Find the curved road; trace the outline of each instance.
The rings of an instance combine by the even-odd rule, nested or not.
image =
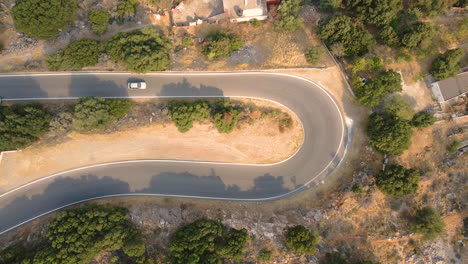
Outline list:
[[[0,75],[0,96],[5,100],[27,100],[73,98],[85,96],[120,97],[229,97],[243,96],[268,99],[282,104],[294,111],[302,122],[305,132],[304,144],[295,155],[283,162],[265,165],[254,165],[204,162],[155,160],[120,162],[82,168],[54,175],[26,185],[14,190],[0,194],[0,234],[48,212],[74,203],[99,197],[119,195],[159,195],[193,197],[217,199],[263,201],[283,198],[311,187],[333,170],[341,161],[345,152],[346,134],[343,118],[334,100],[321,88],[311,82],[301,78],[289,75],[255,72],[242,73],[159,73],[140,75],[125,73],[96,73],[9,75]],[[145,79],[149,89],[129,91],[126,87],[127,79]]]

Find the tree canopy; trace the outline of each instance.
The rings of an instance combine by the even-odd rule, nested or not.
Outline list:
[[[424,207],[417,210],[415,215],[411,222],[410,227],[412,231],[423,235],[424,240],[432,240],[436,239],[439,235],[443,233],[445,225],[440,216],[433,208],[429,207]]]
[[[285,241],[288,248],[293,252],[297,254],[306,254],[310,255],[315,253],[315,247],[319,242],[320,239],[317,234],[312,232],[303,226],[297,225],[298,226],[289,227],[286,232],[285,237]]]
[[[437,120],[433,115],[425,111],[421,111],[421,112],[416,113],[413,117],[411,121],[411,125],[418,128],[424,128],[430,126],[436,122]]]
[[[384,111],[393,114],[399,118],[403,120],[409,121],[413,118],[414,114],[414,110],[412,104],[404,97],[400,95],[395,95],[389,100],[384,104]]]
[[[151,28],[144,28],[140,30],[135,30],[128,32],[119,33],[113,36],[107,43],[107,52],[113,60],[124,62],[128,70],[136,72],[159,71],[165,70],[170,65],[169,50],[171,45],[168,39],[162,36],[153,29]]]
[[[14,21],[14,25],[17,30],[29,36],[43,40],[54,40],[60,31],[66,29],[75,18],[75,12],[77,8],[77,5],[74,0],[17,0],[15,5],[12,10],[12,13]]]
[[[376,184],[379,189],[386,194],[391,196],[398,197],[414,193],[418,190],[418,183],[420,179],[420,174],[417,170],[412,168],[408,169],[400,165],[389,165],[385,170],[380,172],[376,177]]]
[[[454,76],[459,73],[461,68],[460,61],[464,55],[463,50],[459,49],[452,49],[438,55],[438,57],[432,62],[431,73],[436,79],[442,80],[447,79]]]
[[[370,115],[367,127],[367,132],[371,145],[379,151],[393,155],[401,155],[404,150],[408,149],[411,144],[411,138],[413,133],[412,128],[409,123],[396,117],[395,115],[387,113],[377,113],[377,112]]]
[[[210,117],[210,106],[207,100],[198,100],[194,102],[171,101],[168,106],[169,108],[169,114],[178,130],[183,133],[189,131],[193,126],[193,121],[202,121]]]
[[[203,44],[201,52],[209,59],[218,59],[228,57],[235,51],[239,50],[242,46],[243,42],[240,38],[235,35],[224,30],[220,30],[218,31],[214,31],[207,35]]]
[[[344,1],[346,9],[350,11],[354,14],[360,19],[364,21],[369,24],[372,24],[380,26],[388,25],[397,17],[397,13],[403,8],[402,0],[346,0]]]
[[[235,127],[238,121],[239,117],[239,111],[233,107],[233,105],[228,101],[220,100],[215,103],[214,108],[213,120],[215,125],[220,133],[230,133]]]
[[[430,44],[434,34],[434,30],[432,26],[428,23],[422,22],[415,22],[415,23],[408,25],[402,30],[401,37],[401,46],[410,49],[421,48],[425,48]]]
[[[49,128],[50,116],[44,108],[39,104],[28,104],[24,105],[15,105],[10,107],[6,106],[0,106],[0,151],[13,150],[23,148],[35,142],[43,133],[47,132],[48,128]]]
[[[387,95],[394,92],[398,92],[402,90],[401,79],[401,75],[393,70],[386,71],[382,71],[378,77],[370,78],[364,81],[360,76],[356,76],[351,80],[351,84],[355,93],[358,102],[363,105],[369,107],[374,107],[378,105]]]
[[[104,50],[104,46],[96,40],[86,38],[75,41],[70,44],[63,50],[59,51],[53,55],[47,57],[46,62],[49,69],[54,71],[61,70],[80,70],[86,66],[92,66],[97,64],[101,55]]]
[[[106,99],[98,97],[82,97],[75,106],[73,116],[72,124],[74,129],[81,132],[84,132],[95,129],[105,129],[116,120],[125,116],[129,112],[132,105],[130,101],[122,99]]]
[[[352,57],[362,55],[372,50],[376,43],[376,42],[372,35],[361,26],[355,23],[348,16],[333,16],[320,21],[318,28],[319,37],[329,46],[339,44],[343,45],[346,56]]]
[[[110,14],[107,12],[101,9],[94,9],[90,11],[89,16],[89,20],[91,23],[93,32],[98,35],[101,35],[105,33],[107,29],[107,25],[109,24],[110,18]]]
[[[303,20],[299,14],[303,1],[304,0],[283,0],[278,7],[277,11],[278,21],[274,26],[277,31],[284,32],[293,32],[299,30],[303,25]]]

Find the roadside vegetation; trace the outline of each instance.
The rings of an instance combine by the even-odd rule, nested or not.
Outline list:
[[[89,12],[89,21],[91,22],[92,26],[92,30],[95,34],[100,36],[101,35],[105,33],[107,29],[107,27],[110,21],[110,14],[107,12],[101,9],[94,9]]]
[[[239,50],[243,46],[243,41],[237,36],[224,30],[215,31],[208,34],[203,44],[201,52],[208,58],[216,60],[222,58],[228,57],[235,51]]]
[[[55,71],[62,70],[62,71],[73,70],[77,71],[87,66],[92,66],[98,63],[99,58],[104,50],[104,46],[98,41],[91,39],[81,39],[71,43],[64,49],[59,51],[53,55],[47,57],[46,62],[49,70]]]
[[[285,238],[285,242],[287,246],[293,253],[303,255],[310,255],[314,254],[316,250],[315,247],[319,242],[320,240],[319,236],[305,227],[301,225],[290,227],[286,230]]]

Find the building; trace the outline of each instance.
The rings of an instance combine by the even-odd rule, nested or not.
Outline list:
[[[268,18],[267,13],[267,5],[265,0],[223,0],[224,12],[231,22],[242,22],[254,20],[265,20]]]
[[[439,102],[443,102],[457,97],[466,94],[468,91],[468,72],[464,72],[459,74],[454,77],[444,80],[432,83],[431,86],[431,90],[435,97]]]

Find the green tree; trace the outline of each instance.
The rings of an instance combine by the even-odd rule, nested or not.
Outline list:
[[[46,62],[49,69],[54,71],[61,70],[80,70],[86,66],[92,66],[97,64],[100,56],[104,50],[104,46],[95,40],[89,39],[81,39],[71,43],[63,50],[59,51],[53,55],[47,57]]]
[[[409,7],[415,9],[415,8],[421,11],[425,14],[430,17],[433,17],[439,14],[444,12],[446,8],[444,0],[410,0],[409,3]]]
[[[66,29],[75,18],[75,12],[77,8],[77,5],[74,0],[17,0],[15,5],[12,10],[15,29],[27,35],[42,40],[54,40],[60,31]]]
[[[383,26],[388,25],[397,17],[397,13],[403,8],[402,0],[344,0],[345,7],[359,18],[369,24],[375,24],[373,25]]]
[[[170,65],[169,51],[171,44],[167,39],[159,34],[152,28],[146,28],[139,30],[134,30],[130,32],[119,33],[113,36],[109,41],[107,45],[107,52],[113,60],[124,62],[128,70],[136,72],[159,71],[165,70]]]
[[[202,219],[177,229],[170,242],[169,251],[169,259],[171,263],[176,264],[184,263],[185,264],[221,264],[221,261],[217,258],[215,250],[216,246],[216,243],[222,236],[223,225],[218,221]]]
[[[4,106],[0,106],[0,151],[13,150],[23,148],[38,140],[38,138],[49,129],[50,116],[41,104],[27,104],[25,105],[15,105],[10,107]]]
[[[95,129],[104,129],[108,127],[115,119],[110,112],[110,108],[109,105],[104,98],[96,97],[82,97],[75,106],[74,111],[72,125],[75,130],[83,132]]]
[[[411,139],[413,132],[409,123],[398,118],[394,115],[386,113],[374,113],[370,115],[367,127],[367,132],[371,145],[379,151],[393,155],[401,155],[404,150],[408,149],[411,144]]]
[[[298,226],[289,227],[286,232],[285,237],[285,241],[288,248],[293,252],[297,254],[306,254],[310,255],[315,253],[315,247],[319,242],[319,236],[309,230],[303,226],[297,225]]]
[[[410,49],[423,48],[423,49],[429,46],[432,40],[434,34],[434,30],[432,26],[428,23],[422,22],[417,22],[407,26],[402,32],[401,37],[401,46]]]
[[[443,233],[445,225],[440,216],[433,208],[429,207],[424,207],[417,210],[415,215],[410,224],[410,228],[412,231],[423,235],[423,239],[428,240],[433,240]]]
[[[418,183],[420,179],[420,173],[415,168],[407,169],[402,166],[398,165],[389,165],[385,170],[380,172],[376,177],[376,184],[379,189],[386,194],[394,197],[398,197],[410,194],[416,193],[418,189]]]
[[[409,100],[400,95],[395,95],[389,100],[384,104],[384,111],[392,114],[403,120],[409,121],[412,120],[412,119],[414,115],[414,111],[413,107],[409,101]]]
[[[107,25],[109,24],[110,18],[110,14],[107,12],[101,9],[94,9],[90,11],[89,15],[89,19],[91,23],[93,32],[98,35],[101,35],[105,33],[107,29]]]
[[[237,124],[239,117],[239,111],[233,107],[233,106],[229,101],[225,100],[220,100],[215,103],[214,109],[213,120],[215,125],[220,133],[231,133]]]
[[[459,141],[455,140],[456,141],[452,141],[447,147],[447,151],[452,154],[455,154],[458,150],[461,144]]]
[[[437,120],[433,115],[425,111],[421,111],[421,112],[415,114],[413,117],[411,121],[411,125],[418,128],[423,128],[428,127],[435,123]]]
[[[398,46],[400,42],[398,35],[394,28],[390,26],[385,26],[379,30],[379,38],[380,42],[389,46],[392,47]]]
[[[308,63],[313,65],[319,63],[323,55],[324,52],[321,46],[317,45],[318,46],[315,46],[308,48],[304,54],[307,62]]]
[[[459,73],[461,68],[460,61],[464,57],[464,53],[460,48],[456,49],[447,50],[444,54],[439,54],[437,58],[432,62],[431,73],[436,79],[442,80],[447,79],[454,76]]]
[[[372,35],[361,26],[355,23],[348,16],[333,16],[320,21],[318,28],[319,37],[329,46],[339,44],[343,45],[346,56],[352,57],[362,55],[372,50],[376,43]]]
[[[109,106],[109,111],[110,115],[114,117],[115,119],[119,119],[125,117],[130,111],[132,106],[132,102],[130,100],[124,99],[107,99],[106,101]]]
[[[271,261],[273,257],[273,252],[271,250],[265,249],[261,249],[259,253],[257,258],[259,261],[263,261],[268,262],[266,261]]]
[[[201,50],[202,54],[203,54],[210,59],[218,59],[228,57],[235,51],[239,50],[243,46],[243,41],[235,35],[223,30],[219,30],[221,31],[216,31],[212,32],[206,37]]]
[[[235,260],[239,260],[243,258],[245,254],[244,250],[246,245],[250,238],[248,233],[246,229],[231,229],[225,236],[220,243],[219,242],[216,248],[216,253],[221,257],[230,259]]]
[[[324,0],[319,2],[319,7],[324,10],[333,12],[337,10],[341,5],[343,1],[344,0]]]
[[[398,92],[402,90],[401,79],[401,75],[392,70],[381,72],[380,76],[375,78],[371,78],[364,81],[358,76],[354,77],[351,81],[351,84],[353,88],[358,102],[363,105],[369,107],[374,107],[378,105],[384,98],[387,95],[394,92]]]
[[[123,248],[124,253],[129,257],[130,257],[137,263],[144,263],[145,258],[144,255],[146,251],[146,247],[145,242],[141,233],[135,230],[132,235],[128,235],[128,238],[124,241]]]
[[[138,0],[124,0],[118,4],[117,11],[120,17],[130,17],[135,15],[137,6],[138,4]]]
[[[208,102],[204,100],[199,100],[192,103],[188,102],[175,101],[171,101],[168,106],[169,110],[169,114],[172,120],[179,131],[183,133],[189,131],[193,126],[193,121],[202,121],[210,117],[210,107]]]
[[[283,0],[280,4],[277,11],[278,21],[274,26],[275,30],[282,32],[293,32],[298,30],[303,27],[303,20],[299,14],[303,1],[304,0]]]

